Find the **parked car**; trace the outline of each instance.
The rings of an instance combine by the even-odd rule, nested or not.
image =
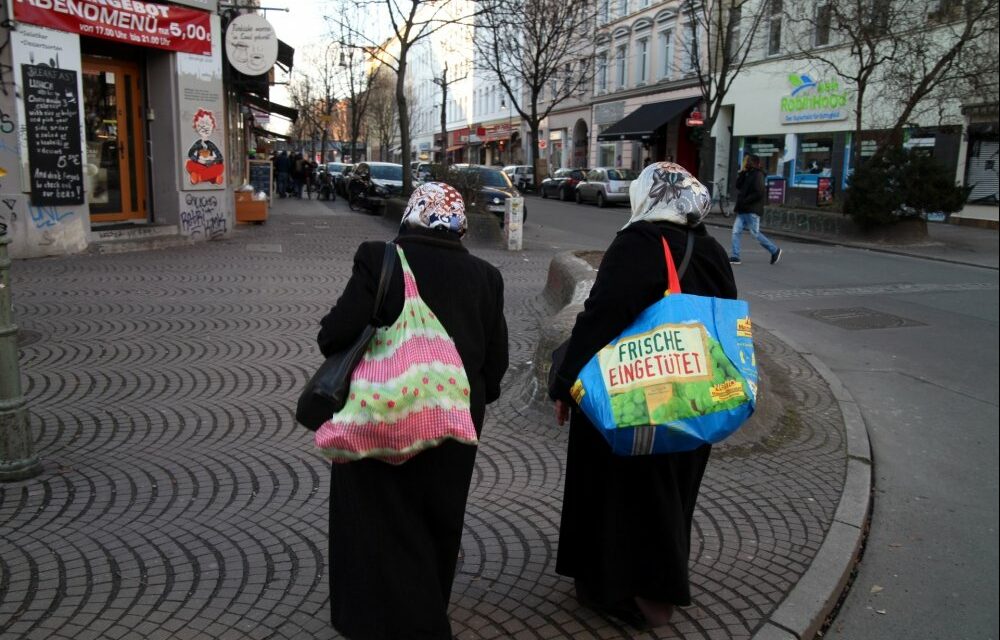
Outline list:
[[[412,177],[417,182],[424,182],[430,180],[431,176],[431,163],[423,161],[415,161],[410,164]]]
[[[350,204],[358,195],[370,200],[377,199],[384,199],[402,193],[403,166],[399,164],[382,162],[360,162],[354,168],[347,184],[348,200]],[[375,207],[365,206],[365,208],[373,211]]]
[[[565,201],[574,199],[576,186],[579,182],[584,180],[587,170],[580,168],[564,168],[556,170],[553,175],[546,178],[540,184],[539,191],[542,198],[557,197],[561,200]]]
[[[534,173],[533,168],[529,165],[510,165],[502,168],[503,172],[507,174],[512,183],[517,187],[519,191],[523,192],[534,189]]]
[[[502,219],[504,215],[506,206],[506,200],[511,197],[520,197],[519,193],[506,173],[499,168],[480,165],[457,164],[452,166],[456,170],[477,172],[480,184],[478,199],[479,205],[488,211],[498,216]],[[527,219],[527,207],[523,206],[523,219]]]
[[[335,190],[337,194],[347,199],[347,187],[355,165],[351,164],[344,164],[339,174],[334,174],[334,180]]]
[[[602,208],[609,203],[629,203],[629,187],[632,181],[638,177],[637,173],[630,169],[611,167],[598,167],[587,172],[585,180],[577,184],[575,195],[577,203],[593,201]]]

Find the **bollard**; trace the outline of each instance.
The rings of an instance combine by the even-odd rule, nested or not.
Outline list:
[[[507,250],[518,251],[522,249],[523,220],[523,205],[524,201],[523,197],[510,197],[505,201],[504,230]]]
[[[6,235],[0,235],[0,481],[11,481],[29,478],[39,473],[42,469],[39,459],[33,452],[33,446],[27,418],[27,406],[21,393],[18,361],[17,328],[13,321],[9,280],[9,270],[11,263],[7,253],[7,245],[10,241]]]

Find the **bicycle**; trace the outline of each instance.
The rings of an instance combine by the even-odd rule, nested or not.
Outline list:
[[[715,211],[715,207],[718,206],[719,212],[725,218],[730,218],[733,214],[732,205],[729,198],[727,189],[724,180],[717,182],[706,182],[710,189],[712,196],[710,206],[710,213]]]

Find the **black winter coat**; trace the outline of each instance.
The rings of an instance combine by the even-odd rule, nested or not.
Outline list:
[[[688,576],[691,525],[700,483],[712,449],[707,445],[690,452],[632,457],[616,456],[583,413],[576,408],[568,391],[587,361],[626,328],[642,311],[662,297],[667,285],[666,265],[660,237],[666,238],[676,265],[680,265],[686,245],[687,229],[673,224],[639,222],[621,230],[605,254],[583,311],[579,314],[566,350],[549,391],[551,398],[571,402],[572,410],[565,479],[564,501],[560,530],[556,572],[575,578],[577,590],[594,603],[616,611],[633,606],[634,595],[682,606],[690,603]],[[736,287],[727,254],[702,225],[690,231],[696,236],[692,257],[681,282],[682,292],[724,298],[736,298]]]
[[[342,634],[353,640],[452,639],[447,609],[461,541],[465,507],[478,447],[448,441],[397,466],[373,460],[331,465],[329,557],[331,622]],[[455,234],[407,230],[396,239],[414,273],[419,293],[454,340],[471,384],[471,412],[477,432],[482,432],[486,404],[499,398],[501,380],[508,366],[507,328],[503,313],[503,280],[497,268],[468,253]],[[353,273],[340,300],[322,321],[318,342],[325,356],[350,344],[370,319],[384,252],[384,242],[365,242],[356,252]],[[402,266],[397,262],[384,303],[383,325],[394,322],[403,307]]]
[[[765,174],[761,169],[752,168],[747,171],[741,171],[736,180],[737,194],[735,209],[735,213],[754,213],[762,216],[766,199],[766,193]]]

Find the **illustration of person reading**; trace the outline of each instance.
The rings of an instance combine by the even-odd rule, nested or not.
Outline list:
[[[212,112],[204,109],[199,109],[193,118],[193,127],[200,138],[190,148],[187,155],[186,169],[188,173],[191,184],[198,184],[204,182],[219,184],[223,183],[224,160],[223,155],[215,143],[209,140],[216,128],[216,122]]]

